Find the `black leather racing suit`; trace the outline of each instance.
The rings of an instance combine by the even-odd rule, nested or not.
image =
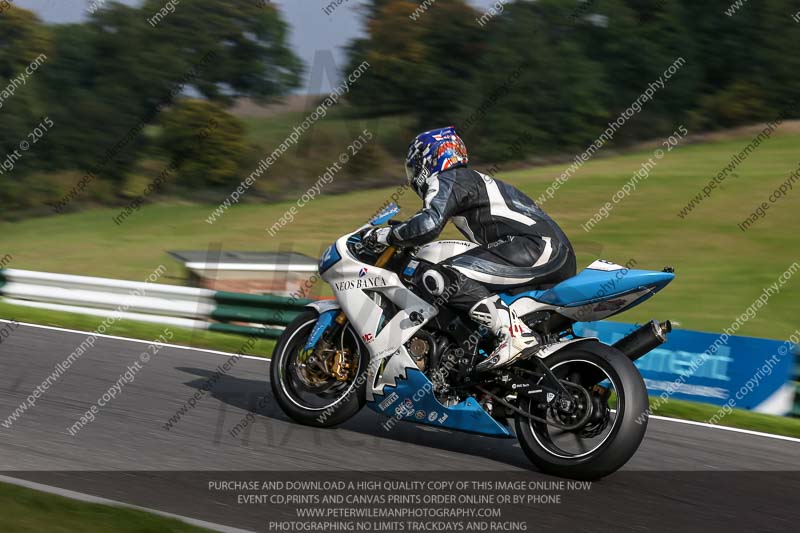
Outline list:
[[[392,227],[387,240],[391,244],[406,246],[424,244],[435,240],[450,219],[466,238],[479,246],[432,267],[444,277],[447,283],[458,283],[458,289],[447,301],[450,306],[466,312],[476,303],[495,292],[524,285],[540,286],[553,284],[576,275],[576,260],[572,245],[562,230],[535,202],[513,186],[470,169],[462,167],[439,173],[429,178],[420,194],[423,198],[423,208],[405,222]]]

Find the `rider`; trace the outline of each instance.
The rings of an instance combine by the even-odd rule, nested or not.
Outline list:
[[[478,246],[431,267],[421,275],[423,286],[434,296],[442,295],[449,284],[456,283],[459,289],[448,298],[448,306],[467,313],[475,322],[487,326],[498,340],[498,346],[490,356],[476,366],[481,371],[503,367],[515,361],[525,349],[538,346],[541,341],[494,292],[520,286],[553,284],[576,275],[576,260],[572,245],[562,230],[535,202],[513,186],[476,171],[467,168],[468,156],[464,143],[452,126],[420,133],[410,144],[406,161],[406,172],[409,184],[423,200],[423,208],[403,223],[369,231],[364,241],[399,246],[418,246],[435,240],[450,219],[466,238]]]

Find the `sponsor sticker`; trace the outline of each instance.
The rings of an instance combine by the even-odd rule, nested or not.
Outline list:
[[[409,399],[405,399],[403,403],[399,404],[395,409],[395,413],[401,416],[409,416],[414,415],[414,406],[413,402]]]
[[[437,419],[438,415],[439,414],[435,411],[431,411],[428,416],[428,420],[429,422],[433,422]]]
[[[402,273],[406,276],[412,276],[416,270],[419,264],[419,260],[411,260],[407,265]]]
[[[344,291],[358,289],[366,289],[378,287],[382,287],[387,285],[385,278],[381,276],[368,277],[364,276],[357,279],[353,279],[334,282],[334,288],[338,291]]]
[[[415,415],[418,420],[422,420],[424,419],[426,415],[425,411],[421,410],[417,410]]]
[[[400,416],[409,416],[414,414],[414,413],[413,409],[409,409],[403,404],[399,405],[395,408],[395,413]]]
[[[384,411],[389,407],[398,399],[398,395],[394,392],[393,392],[383,400],[379,405],[380,409]]]

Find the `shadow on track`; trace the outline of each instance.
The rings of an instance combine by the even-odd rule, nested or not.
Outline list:
[[[287,417],[276,403],[266,375],[263,381],[223,375],[205,369],[177,366],[177,370],[199,377],[184,384],[198,390],[208,390],[208,395],[225,405],[252,413],[247,424],[248,415],[228,412],[227,408],[222,408],[223,417],[217,420],[219,434],[239,439],[244,446],[265,444],[271,447],[294,447],[300,443],[306,444],[312,440],[316,446],[345,446],[351,454],[354,448],[366,450],[386,448],[385,441],[393,441],[418,445],[442,451],[481,457],[506,464],[513,467],[534,470],[514,439],[495,439],[423,426],[407,422],[399,423],[389,431],[382,426],[386,419],[366,407],[352,419],[336,428],[324,429],[300,425]],[[370,438],[355,438],[354,433]],[[256,428],[263,427],[266,433]]]

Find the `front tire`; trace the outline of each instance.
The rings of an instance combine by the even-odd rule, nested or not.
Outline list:
[[[366,404],[366,370],[369,358],[368,351],[352,329],[347,324],[338,338],[343,346],[338,347],[349,349],[358,354],[358,362],[353,378],[345,382],[337,382],[333,379],[317,384],[318,390],[312,389],[299,376],[296,365],[303,364],[297,359],[304,351],[304,347],[319,316],[315,310],[310,309],[301,314],[288,325],[279,339],[273,352],[270,370],[271,387],[276,401],[289,417],[302,424],[317,427],[331,427],[342,423],[356,414]]]
[[[548,474],[583,480],[597,479],[613,473],[625,464],[637,450],[646,432],[649,405],[647,391],[642,378],[635,366],[624,354],[612,347],[596,342],[582,342],[555,354],[544,361],[558,378],[578,383],[592,391],[592,409],[599,422],[574,431],[563,431],[546,424],[537,422],[518,414],[516,420],[517,437],[524,452],[539,469]],[[519,405],[522,409],[541,417],[548,416],[548,412],[534,405],[531,399],[527,405]],[[599,383],[606,390],[602,393],[591,387]],[[560,442],[574,442],[572,447]],[[606,400],[597,401],[607,394]],[[613,393],[608,392],[613,386]]]

